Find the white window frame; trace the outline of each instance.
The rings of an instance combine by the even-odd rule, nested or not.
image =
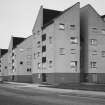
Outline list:
[[[59,25],[59,29],[61,30],[65,30],[65,24],[61,23]]]
[[[78,44],[78,38],[76,37],[70,37],[72,45],[73,44]]]

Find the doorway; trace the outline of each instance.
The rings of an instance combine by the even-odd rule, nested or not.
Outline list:
[[[42,82],[46,82],[47,81],[46,77],[46,73],[42,73]]]
[[[12,81],[14,81],[15,77],[16,76],[12,75]]]

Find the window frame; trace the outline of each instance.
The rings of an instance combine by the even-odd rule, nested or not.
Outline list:
[[[65,24],[61,23],[59,23],[59,30],[65,30]]]
[[[97,64],[96,66],[97,62],[96,61],[92,61],[90,62],[91,68],[97,68]]]
[[[46,34],[42,34],[42,41],[45,41],[46,39]]]
[[[70,37],[71,44],[78,44],[78,38],[74,36]]]

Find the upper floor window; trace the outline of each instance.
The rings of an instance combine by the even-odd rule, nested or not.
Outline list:
[[[22,48],[18,49],[22,52],[25,50]]]
[[[59,25],[59,29],[62,30],[66,29],[65,28],[65,25],[61,23]]]
[[[94,61],[92,62],[90,62],[91,68],[96,68],[96,62]]]
[[[92,53],[92,55],[97,55],[97,51],[95,50],[93,50]]]
[[[42,63],[46,63],[46,57],[42,57]]]
[[[102,57],[105,57],[105,51],[102,51]]]
[[[52,66],[53,61],[51,59],[49,62],[49,68],[53,67]]]
[[[61,55],[65,55],[65,51],[64,53],[65,49],[64,48],[60,48],[59,51],[60,56]]]
[[[46,50],[46,46],[42,46],[42,52],[45,52]]]
[[[7,69],[7,66],[5,66],[5,69]]]
[[[98,32],[98,28],[94,27],[92,28],[92,32],[97,33]]]
[[[46,39],[46,34],[43,34],[42,37],[42,41],[45,41]]]
[[[37,57],[41,56],[40,55],[40,52],[37,52]]]
[[[27,68],[27,72],[31,72],[31,68]]]
[[[75,25],[70,25],[70,29],[73,30],[75,29]]]
[[[76,68],[77,66],[77,61],[71,61],[70,66],[71,64],[71,68]]]
[[[14,70],[14,66],[12,66],[12,70]]]
[[[102,29],[101,33],[102,31],[102,34],[105,34],[105,29]]]
[[[21,66],[23,63],[23,61],[20,61]]]
[[[72,37],[70,38],[71,40],[72,45],[73,44],[77,44],[78,42],[77,38],[76,37]]]
[[[52,41],[52,36],[50,36],[49,38],[49,42],[51,45]]]
[[[76,49],[71,49],[71,54],[76,54]]]
[[[37,43],[38,46],[36,47],[40,47],[41,46],[41,42],[39,40]]]
[[[12,63],[14,63],[14,59],[12,59]]]
[[[36,59],[36,54],[34,52],[34,59]]]
[[[91,41],[91,45],[97,45],[97,41],[98,40],[94,39],[89,40]]]
[[[12,56],[14,56],[14,53],[12,53]]]

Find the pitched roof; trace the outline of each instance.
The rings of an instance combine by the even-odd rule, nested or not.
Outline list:
[[[13,37],[13,48],[17,48],[15,47],[26,39],[26,38],[17,37]]]
[[[63,11],[54,10],[43,8],[43,26],[46,24],[54,18],[61,14],[62,12]]]
[[[8,52],[8,49],[0,49],[0,57],[1,57]]]
[[[68,8],[63,11],[52,10],[48,9],[43,9],[43,22],[43,27],[41,28],[44,28],[50,24],[53,23],[54,19],[58,18],[59,16],[63,14],[67,11],[75,6],[76,5],[81,3],[79,2],[78,2],[72,6]],[[44,13],[44,10],[46,12]],[[45,16],[44,14],[45,14],[46,14]],[[45,18],[45,19],[44,20],[44,18]],[[47,18],[48,18],[48,19],[47,20]]]
[[[101,17],[105,22],[105,15],[102,15]]]

